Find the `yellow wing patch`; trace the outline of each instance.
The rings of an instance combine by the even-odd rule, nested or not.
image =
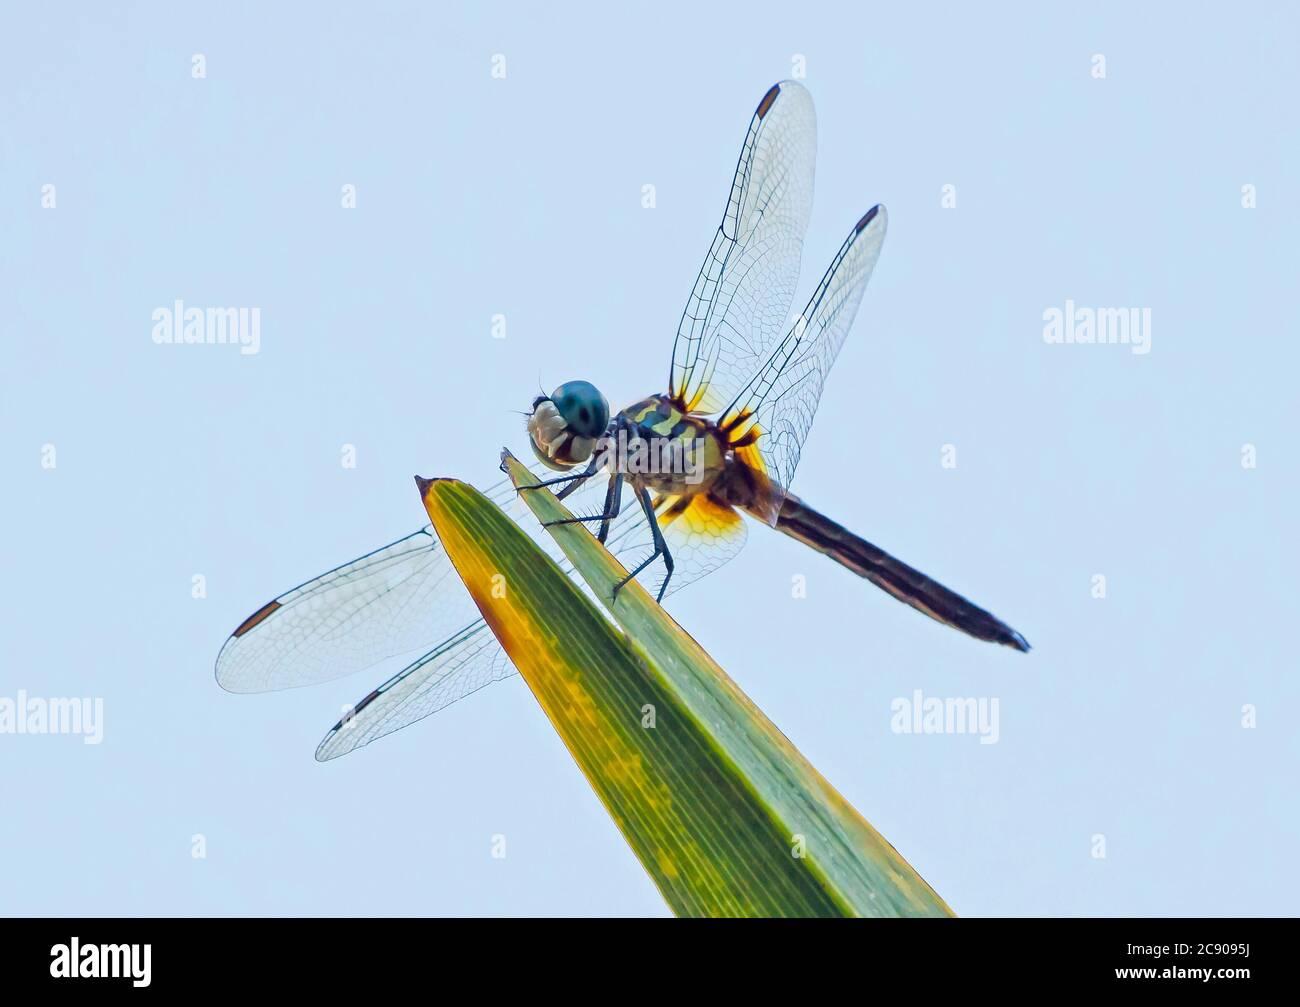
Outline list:
[[[707,494],[702,493],[688,496],[663,496],[654,504],[661,528],[674,531],[673,538],[692,546],[705,546],[724,542],[744,533],[743,519],[735,509],[717,501]]]

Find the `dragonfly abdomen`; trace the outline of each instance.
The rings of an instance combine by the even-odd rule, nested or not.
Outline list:
[[[1002,644],[1024,652],[1031,648],[1023,636],[992,614],[846,529],[831,519],[809,507],[793,495],[787,494],[782,503],[776,526],[779,530],[828,556],[905,603],[940,622],[958,629],[978,639]]]

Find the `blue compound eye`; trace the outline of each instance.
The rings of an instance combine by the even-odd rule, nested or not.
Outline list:
[[[589,382],[579,380],[567,382],[556,388],[550,397],[571,431],[582,437],[598,438],[605,433],[609,423],[609,405],[603,394]]]

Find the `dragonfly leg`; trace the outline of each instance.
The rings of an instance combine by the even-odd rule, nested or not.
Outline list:
[[[606,499],[604,519],[601,524],[597,537],[598,541],[604,544],[607,538],[610,526],[610,521],[619,514],[621,506],[623,474],[618,472],[612,476]]]
[[[589,473],[585,472],[580,475],[573,478],[569,485],[560,490],[556,495],[557,500],[562,500],[583,485],[594,473]]]
[[[674,568],[674,563],[655,514],[653,504],[648,490],[641,486],[636,492],[651,528],[654,547],[652,554],[639,564],[622,580],[614,587],[612,601],[616,601],[619,590],[656,559],[662,557],[666,571],[656,601],[661,602]]]
[[[621,500],[621,490],[622,474],[615,474],[610,480],[604,507],[599,514],[588,516],[573,517],[544,522],[542,527],[578,523],[600,521],[602,526],[597,540],[604,542],[607,534],[610,521],[619,515]]]
[[[596,474],[600,467],[598,459],[594,457],[586,469],[581,472],[563,475],[530,485],[517,487],[515,491],[520,492],[548,487],[566,482],[570,484],[557,494],[557,499],[562,499],[580,486],[587,479]]]

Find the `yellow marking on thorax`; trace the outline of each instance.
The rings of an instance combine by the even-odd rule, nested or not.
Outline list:
[[[695,471],[689,483],[682,472],[662,471],[638,474],[639,482],[663,492],[691,495],[708,489],[725,467],[725,448],[707,419],[689,415],[665,397],[653,397],[628,408],[625,413],[636,425],[643,437],[660,438],[666,441],[679,441],[693,450],[691,461]]]

